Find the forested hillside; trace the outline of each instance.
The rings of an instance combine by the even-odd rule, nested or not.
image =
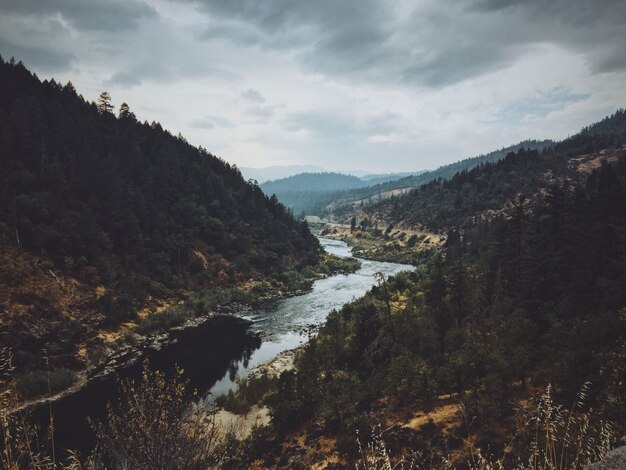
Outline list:
[[[621,110],[604,120],[583,130],[578,134],[543,150],[522,148],[516,152],[511,152],[503,159],[497,162],[482,163],[471,169],[458,172],[448,179],[439,178],[421,186],[405,196],[383,201],[364,210],[363,217],[410,225],[421,225],[435,231],[439,231],[468,222],[478,215],[502,209],[506,203],[511,201],[520,193],[531,199],[536,198],[554,183],[567,181],[573,185],[583,181],[587,174],[598,165],[602,159],[615,160],[626,153],[622,146],[626,141],[626,113]]]
[[[336,194],[351,189],[363,187],[370,184],[355,176],[337,173],[323,172],[321,173],[302,173],[274,181],[269,181],[260,185],[261,189],[269,196],[275,195],[279,201],[292,210],[294,214],[299,215],[303,214],[319,213],[320,209],[331,200],[337,197]]]
[[[238,170],[205,150],[191,146],[181,136],[175,137],[156,123],[139,122],[125,104],[115,116],[106,97],[97,105],[84,100],[70,83],[63,86],[53,81],[42,82],[22,65],[0,60],[0,251],[2,257],[0,299],[0,333],[3,345],[27,345],[31,352],[16,356],[16,366],[26,364],[31,353],[37,356],[45,346],[59,353],[74,349],[89,325],[112,324],[136,318],[136,313],[150,300],[179,297],[192,290],[235,286],[250,280],[269,281],[317,262],[321,249],[305,225],[294,220],[282,204],[264,195],[259,187],[244,182]]]
[[[299,357],[295,372],[284,373],[268,401],[279,434],[335,440],[336,448],[354,462],[364,457],[356,436],[367,436],[376,424],[382,429],[371,444],[398,465],[402,455],[430,469],[451,462],[450,468],[464,467],[481,453],[487,459],[499,460],[508,468],[532,468],[532,461],[561,462],[548,468],[582,468],[597,457],[600,447],[613,445],[624,430],[626,407],[623,391],[626,347],[626,158],[620,150],[626,136],[626,113],[621,111],[560,144],[544,155],[523,149],[500,162],[457,174],[450,181],[436,181],[397,201],[396,217],[411,217],[448,233],[445,247],[425,251],[417,270],[382,282],[366,296],[331,314],[316,338],[311,340]],[[496,210],[487,217],[474,217],[477,202],[487,198]],[[568,178],[555,171],[570,171],[576,165],[579,179]],[[549,181],[541,180],[540,191],[535,178],[552,171]],[[499,184],[511,188],[510,193],[491,190]],[[547,442],[554,447],[555,459],[542,446]],[[552,400],[565,404],[565,408],[556,408]],[[537,398],[547,386],[549,393]],[[387,448],[378,447],[382,438]]]
[[[469,170],[482,164],[496,162],[504,158],[511,152],[516,152],[521,149],[542,151],[555,143],[550,140],[527,140],[514,145],[482,155],[462,160],[458,162],[443,166],[431,171],[422,172],[403,178],[381,183],[339,194],[322,209],[324,213],[330,213],[344,218],[354,212],[354,205],[357,201],[359,206],[378,201],[381,195],[402,189],[411,188],[417,188],[431,181],[439,179],[449,179],[459,172]]]
[[[278,195],[285,192],[294,191],[335,191],[355,188],[367,185],[366,182],[355,176],[338,173],[302,173],[282,179],[267,182],[260,185],[264,192],[269,195],[274,194]]]

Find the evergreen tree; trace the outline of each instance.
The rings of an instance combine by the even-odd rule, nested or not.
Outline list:
[[[111,102],[111,96],[107,91],[103,91],[99,96],[97,103],[97,108],[100,113],[112,113],[114,107]]]

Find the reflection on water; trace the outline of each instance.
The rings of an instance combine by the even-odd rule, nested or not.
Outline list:
[[[176,342],[165,347],[158,351],[151,350],[146,354],[152,369],[161,370],[168,374],[175,374],[177,367],[182,368],[191,388],[203,393],[224,375],[226,369],[234,379],[239,364],[248,364],[253,354],[261,345],[261,340],[257,333],[250,330],[248,322],[231,316],[217,316],[197,328],[181,331],[175,334]],[[55,426],[55,441],[58,449],[77,449],[86,455],[95,445],[95,436],[87,418],[99,420],[105,417],[106,403],[116,403],[119,391],[116,377],[110,376],[53,403],[52,408]],[[47,404],[34,409],[32,417],[41,429],[47,429],[49,424],[49,410]],[[139,360],[136,364],[117,371],[118,378],[138,378],[143,364]]]
[[[221,379],[216,382],[205,399],[210,402],[216,397],[236,388],[236,379],[245,376],[248,370],[270,360],[280,353],[297,347],[305,343],[308,339],[307,329],[322,323],[333,309],[338,309],[344,304],[365,294],[375,284],[375,274],[381,272],[385,277],[394,275],[404,270],[413,269],[413,266],[366,260],[361,260],[361,267],[357,272],[346,275],[339,275],[316,281],[311,292],[300,296],[280,300],[261,310],[252,313],[247,318],[252,321],[251,330],[261,335],[263,341],[258,349],[252,352],[251,356],[232,364]],[[320,238],[320,242],[327,252],[342,257],[351,257],[351,250],[346,243],[340,241]]]
[[[281,352],[300,346],[308,339],[306,327],[318,325],[323,322],[330,311],[339,308],[348,301],[361,296],[375,283],[374,274],[380,272],[388,276],[413,267],[404,265],[363,260],[361,268],[356,273],[336,276],[316,281],[311,292],[303,295],[281,300],[249,315],[246,320],[227,316],[214,317],[201,326],[175,333],[175,342],[158,351],[147,352],[151,368],[174,374],[177,367],[182,368],[192,388],[203,394],[207,393],[206,401],[211,402],[214,397],[235,389],[237,377],[245,376],[246,371],[273,358]],[[106,404],[118,400],[118,386],[114,377],[108,377],[56,402],[52,406],[55,422],[55,437],[58,448],[76,449],[89,453],[95,443],[95,437],[86,417],[100,419],[104,416]],[[344,257],[351,256],[349,247],[343,242],[321,239],[322,244],[329,253]],[[33,417],[42,429],[47,429],[49,413],[47,404],[34,409]],[[141,367],[139,363],[118,371],[119,378],[133,378],[139,376]]]

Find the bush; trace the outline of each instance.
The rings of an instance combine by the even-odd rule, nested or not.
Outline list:
[[[188,395],[186,389],[187,383],[180,378],[180,374],[170,379],[160,372],[150,370],[146,361],[140,381],[128,380],[121,382],[120,398],[116,406],[108,405],[106,419],[100,423],[93,423],[100,446],[112,463],[113,468],[145,469],[170,468],[192,469],[199,468],[213,468],[216,449],[219,443],[219,433],[212,415],[205,415],[201,413],[188,413]]]
[[[137,332],[144,335],[159,331],[163,331],[173,327],[181,325],[194,315],[182,306],[176,305],[167,308],[161,312],[146,317],[141,320],[138,325]]]
[[[76,382],[77,377],[74,371],[64,368],[53,369],[49,372],[41,370],[33,370],[22,375],[17,378],[16,385],[18,393],[25,398],[30,399],[48,395],[48,392],[54,394],[66,389]]]

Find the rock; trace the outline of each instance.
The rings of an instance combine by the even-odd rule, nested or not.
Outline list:
[[[626,470],[626,446],[621,446],[607,453],[601,461],[592,464],[586,467],[586,470]],[[626,439],[626,437],[621,439],[623,443]]]

